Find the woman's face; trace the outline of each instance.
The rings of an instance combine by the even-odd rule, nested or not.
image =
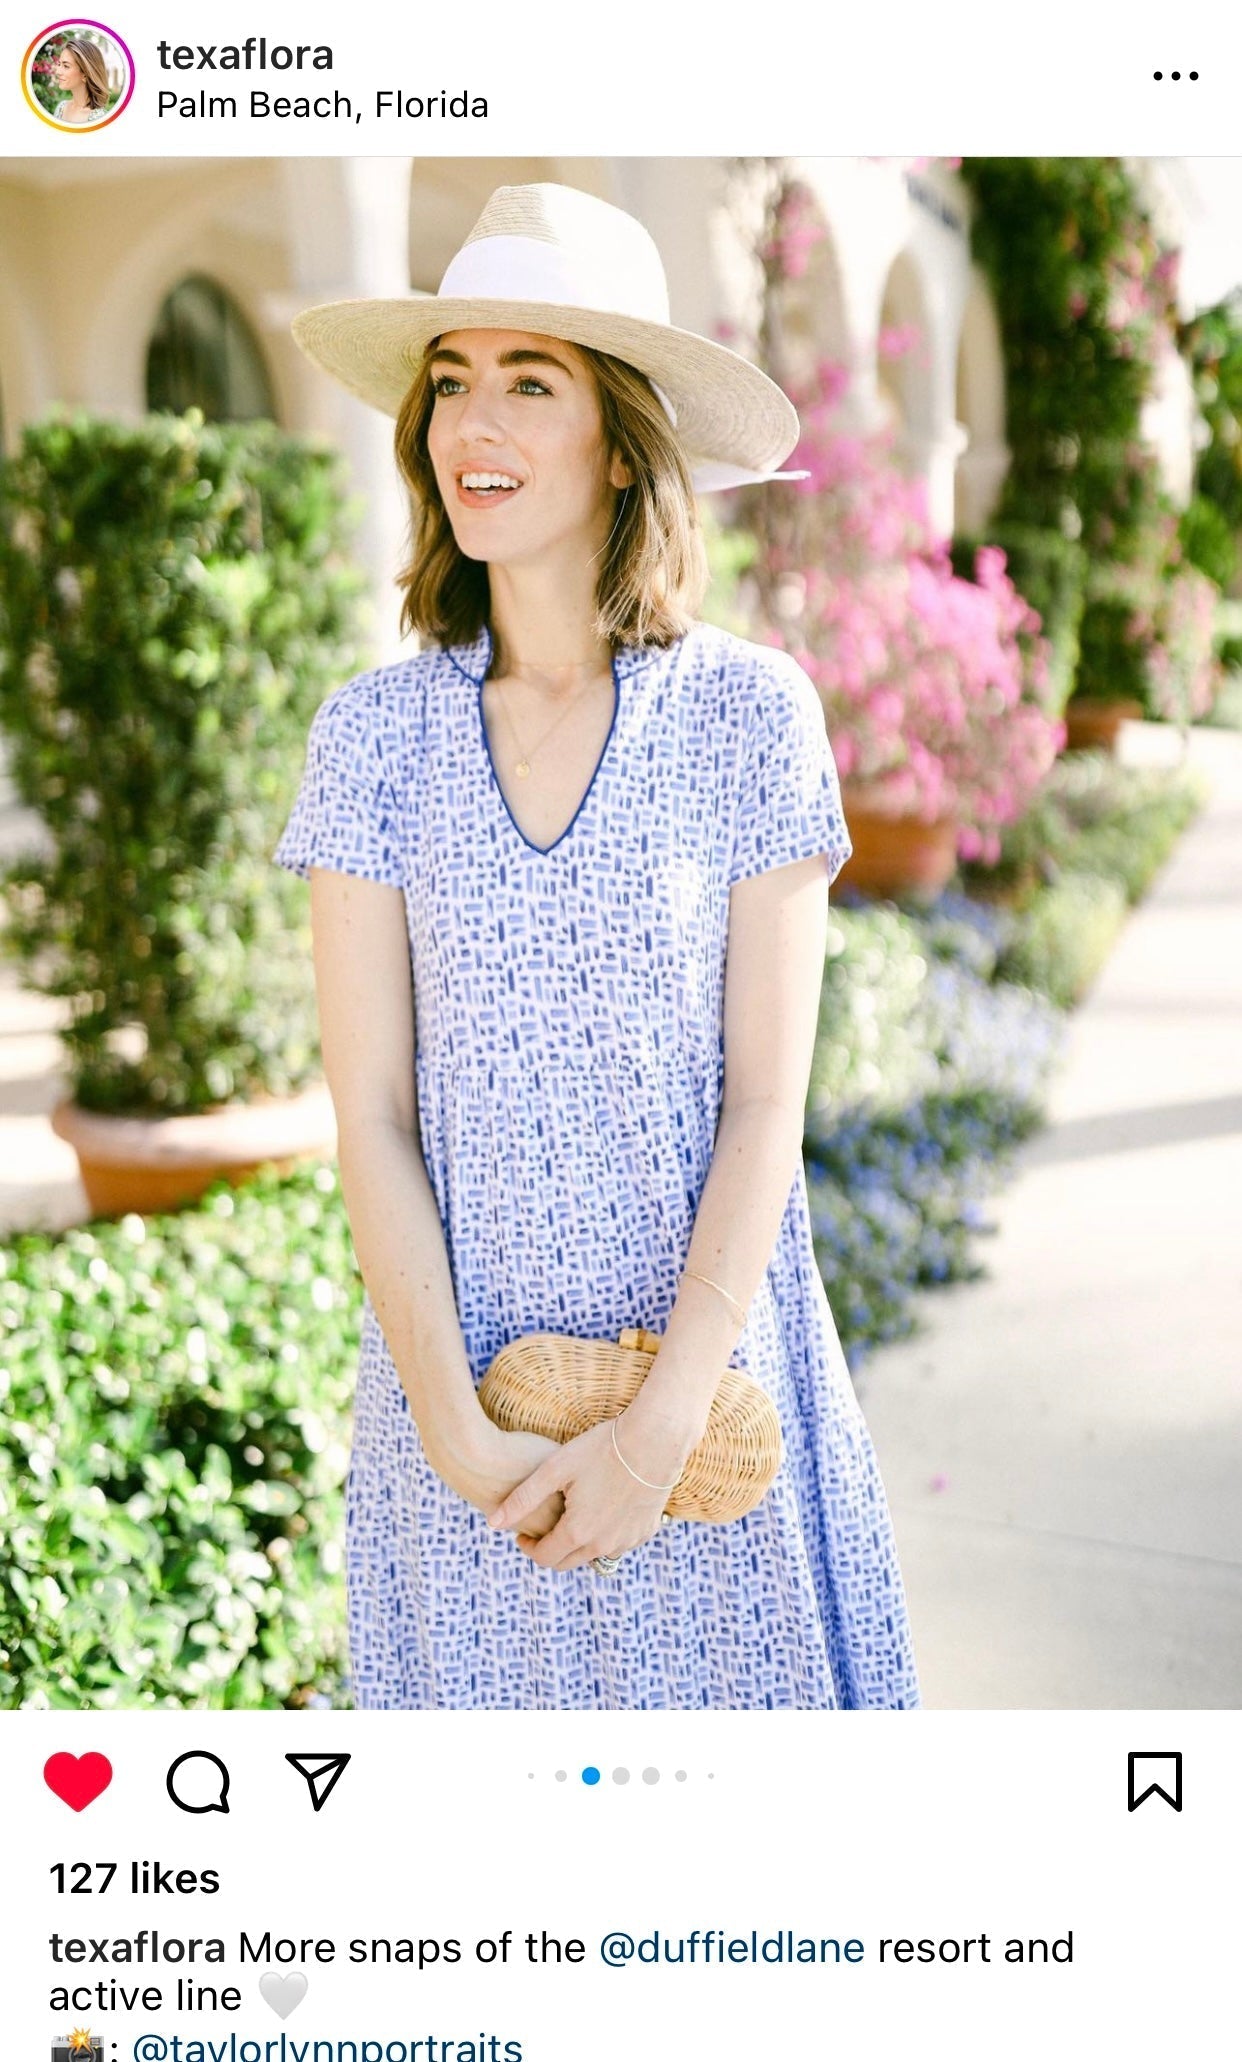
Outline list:
[[[573,345],[532,333],[477,329],[446,333],[432,350],[430,368],[435,394],[427,435],[428,453],[459,550],[470,559],[508,565],[537,563],[571,548],[587,557],[601,548],[612,526],[616,489],[629,480],[620,460],[607,461],[596,383],[586,360]]]
[[[56,65],[56,74],[58,83],[62,88],[73,91],[83,79],[83,73],[76,57],[73,52],[66,48],[61,52]]]

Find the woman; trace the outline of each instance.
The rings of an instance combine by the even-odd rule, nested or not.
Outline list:
[[[54,64],[53,73],[57,86],[69,96],[56,104],[55,119],[75,125],[95,122],[107,115],[111,89],[105,60],[99,47],[84,37],[70,37],[63,46]]]
[[[746,360],[669,325],[663,267],[644,229],[623,212],[571,189],[542,184],[496,192],[434,298],[338,304],[297,318],[298,343],[353,391],[397,416],[396,452],[418,509],[403,621],[436,647],[338,688],[315,714],[303,783],[275,859],[309,879],[324,1062],[337,1112],[342,1186],[367,1292],[347,1512],[352,1687],[360,1708],[913,1708],[919,1696],[884,1494],[813,1255],[801,1140],[826,941],[828,886],[851,850],[821,708],[811,683],[790,659],[694,621],[707,576],[693,490],[768,477],[797,441],[797,417],[782,393]],[[534,1330],[608,1339],[634,1323],[662,1334],[646,1383],[621,1418],[562,1445],[493,1427],[474,1389],[501,1346]],[[785,1463],[763,1503],[733,1524],[660,1523],[670,1487],[701,1434],[720,1373],[732,1359],[768,1387],[782,1415]]]

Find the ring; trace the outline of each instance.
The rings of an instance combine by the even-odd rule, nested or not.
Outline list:
[[[604,1575],[614,1575],[620,1567],[621,1556],[600,1555],[593,1558],[591,1565],[597,1574]]]

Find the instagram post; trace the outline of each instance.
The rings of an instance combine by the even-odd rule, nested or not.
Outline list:
[[[14,1780],[8,1944],[22,2045],[92,2062],[501,2062],[932,2046],[968,2057],[1213,2052],[1232,1945],[1215,1828],[1236,1816],[1242,1619],[1236,1206],[1242,1074],[1242,159],[1226,153],[1229,64],[1200,29],[1134,33],[1106,103],[1089,83],[1119,53],[1093,21],[1070,68],[960,9],[961,64],[928,22],[908,22],[899,80],[870,22],[754,54],[687,15],[617,24],[606,105],[584,93],[587,27],[278,14],[165,19],[143,0],[110,20],[25,18],[9,33],[0,170],[0,1698]]]
[[[922,1603],[939,1706],[1232,1706],[1238,1685],[1236,1365],[1225,1323],[1233,1027],[1219,986],[1234,910],[1219,903],[1210,795],[1227,810],[1240,640],[1242,315],[1203,223],[1211,193],[1224,253],[1242,234],[1226,163],[970,160],[611,160],[578,186],[462,159],[223,161],[72,167],[98,293],[38,327],[46,168],[7,161],[10,335],[4,549],[9,1005],[49,1064],[5,1121],[32,1156],[9,1187],[6,1686],[17,1708],[914,1709],[922,1695],[908,1585]],[[587,588],[611,567],[612,652],[542,630],[559,578],[505,658],[488,539],[516,529],[538,450],[502,422],[438,434],[470,396],[465,331],[535,425],[555,370],[572,396],[626,364],[590,410],[673,470],[631,537],[632,452],[590,516]],[[752,1011],[737,1008],[744,880],[755,907]],[[353,260],[399,294],[316,298]],[[1169,1357],[1213,1288],[1222,1302],[1173,1382]],[[559,481],[589,438],[578,420],[541,463]],[[746,717],[736,667],[785,715]],[[1166,920],[1150,890],[1188,866]],[[1217,266],[1204,307],[1181,276]],[[1074,381],[1039,377],[1072,350]]]

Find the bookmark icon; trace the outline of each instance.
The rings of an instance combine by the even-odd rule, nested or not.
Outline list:
[[[309,1787],[313,1809],[317,1813],[327,1800],[351,1758],[350,1753],[330,1754],[309,1754],[287,1753],[284,1758],[302,1775]]]

